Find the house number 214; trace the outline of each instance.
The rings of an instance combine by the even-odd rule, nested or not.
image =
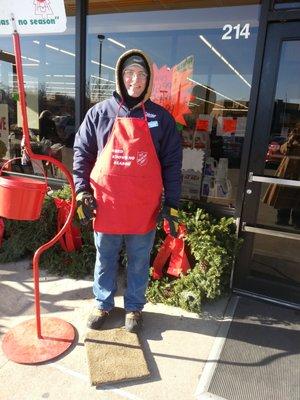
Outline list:
[[[222,36],[222,40],[240,39],[241,38],[247,39],[250,35],[250,23],[246,23],[245,25],[241,26],[241,24],[238,24],[234,26],[230,24],[227,24],[223,26],[223,31],[225,31],[225,32]]]

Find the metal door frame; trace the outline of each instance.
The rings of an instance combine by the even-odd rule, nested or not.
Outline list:
[[[244,147],[242,159],[238,198],[240,199],[236,212],[239,236],[245,239],[245,242],[235,264],[232,279],[233,290],[240,293],[247,293],[260,298],[259,285],[264,285],[272,291],[278,286],[271,282],[264,282],[248,277],[248,266],[252,253],[254,234],[258,233],[276,236],[287,237],[291,239],[298,239],[298,235],[256,224],[256,218],[259,204],[260,182],[274,182],[289,185],[300,186],[300,182],[284,180],[279,181],[272,177],[266,177],[260,174],[264,167],[265,149],[267,148],[273,115],[274,97],[277,81],[282,42],[289,39],[293,40],[300,39],[300,16],[298,10],[289,21],[278,21],[275,15],[286,16],[286,12],[275,13],[263,1],[258,38],[258,47],[256,51],[256,58],[250,102]],[[287,301],[278,301],[293,305],[293,296],[299,297],[300,293],[295,288],[295,292],[290,289],[290,295]],[[244,207],[249,201],[247,192],[251,191],[253,198],[251,207]],[[258,134],[266,131],[265,135]],[[269,297],[262,294],[261,297]],[[270,118],[266,119],[267,114]]]

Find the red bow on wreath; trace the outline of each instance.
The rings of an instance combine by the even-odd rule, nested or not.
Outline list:
[[[80,249],[82,245],[81,234],[80,229],[72,223],[68,228],[64,234],[60,237],[59,241],[62,248],[67,252],[71,252]],[[66,200],[58,198],[54,198],[55,204],[58,210],[57,221],[57,227],[58,231],[60,230],[66,221],[70,211],[71,204],[70,200]]]
[[[167,274],[178,277],[182,274],[186,274],[189,269],[190,269],[190,265],[188,260],[184,249],[185,247],[184,239],[186,235],[186,228],[183,224],[179,224],[178,229],[178,234],[177,238],[170,235],[169,223],[164,219],[164,230],[167,235],[165,240],[159,250],[153,263],[153,267],[152,278],[156,280],[161,278],[163,275],[163,268],[169,257],[170,257],[169,266],[168,264]]]

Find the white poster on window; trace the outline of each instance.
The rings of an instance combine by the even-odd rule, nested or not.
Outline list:
[[[32,35],[42,33],[55,33],[64,32],[66,29],[66,17],[64,0],[1,0],[0,5],[0,35],[5,35],[12,34],[14,29],[12,18],[13,15],[16,28],[18,33],[23,34],[28,34]]]
[[[246,126],[247,118],[245,117],[238,117],[237,120],[236,132],[235,136],[240,137],[246,136],[245,135]]]
[[[31,129],[39,129],[39,114],[38,112],[39,110],[38,93],[32,92],[27,92],[26,95],[27,111],[28,127]],[[22,127],[22,115],[21,110],[20,103],[18,100],[17,115],[17,123],[19,127]]]
[[[196,171],[201,172],[203,168],[204,155],[204,151],[201,149],[196,149],[184,148],[183,151],[183,156],[182,169],[185,170],[192,170]]]
[[[9,133],[9,128],[8,111],[8,105],[6,104],[0,104],[0,135]]]
[[[181,194],[183,199],[200,199],[200,192],[201,186],[202,174],[200,171],[190,170],[182,170],[182,192]]]

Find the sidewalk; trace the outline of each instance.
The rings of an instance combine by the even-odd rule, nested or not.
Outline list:
[[[203,307],[203,313],[200,318],[195,314],[186,312],[177,308],[160,305],[147,304],[144,311],[144,324],[140,339],[151,374],[149,378],[96,387],[90,386],[88,368],[84,343],[86,318],[93,304],[92,279],[78,280],[49,276],[45,271],[41,271],[40,285],[41,301],[41,313],[60,318],[69,322],[75,327],[78,334],[70,350],[55,361],[51,361],[42,365],[27,365],[17,364],[8,360],[0,348],[0,400],[39,400],[43,399],[68,400],[119,400],[123,399],[138,400],[150,400],[157,399],[172,400],[176,399],[185,400],[194,399],[197,385],[223,317],[227,304],[227,299],[223,299]],[[30,261],[0,265],[0,292],[1,296],[0,309],[0,340],[7,330],[23,321],[34,317],[33,282]],[[122,296],[116,296],[116,307],[123,307]]]

